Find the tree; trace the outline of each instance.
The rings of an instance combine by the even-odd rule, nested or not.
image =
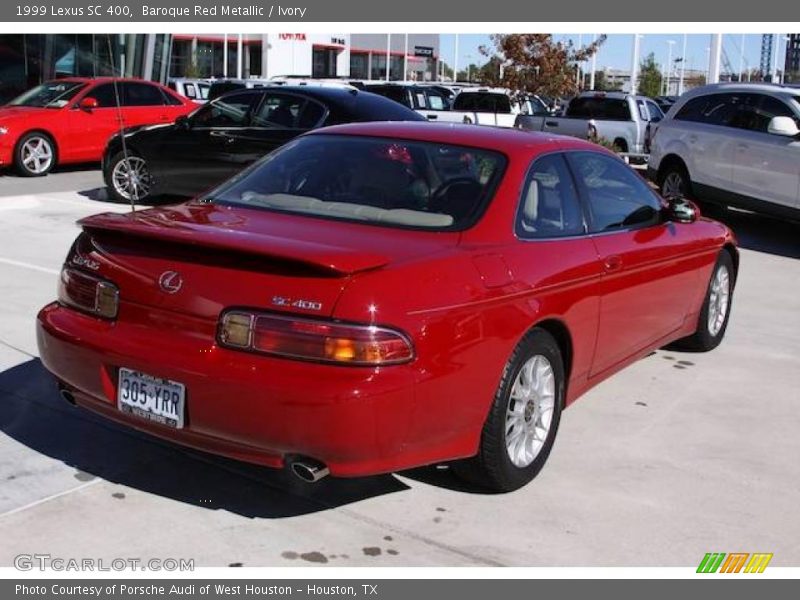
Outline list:
[[[644,96],[655,97],[661,95],[662,85],[662,75],[658,64],[656,63],[654,53],[650,53],[641,63],[637,83],[637,89],[639,94]]]
[[[490,38],[492,43],[492,47],[482,46],[479,51],[489,58],[492,68],[485,72],[486,84],[547,96],[559,97],[574,94],[579,91],[576,70],[579,64],[591,57],[605,41],[606,36],[601,34],[596,41],[577,49],[572,42],[556,42],[551,34],[493,34]]]
[[[599,71],[595,71],[595,84],[594,89],[597,91],[621,91],[621,84],[618,82],[612,82],[607,79],[605,71],[597,70]],[[587,82],[586,87],[588,90],[589,86]]]

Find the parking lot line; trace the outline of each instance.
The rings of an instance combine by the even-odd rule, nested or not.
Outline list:
[[[24,268],[52,275],[59,275],[59,270],[49,268],[17,260],[4,258],[0,257],[0,264],[4,264],[17,267]]]
[[[0,514],[0,519],[16,514],[46,503],[53,500],[81,490],[106,480],[97,478],[77,486],[37,500],[20,507],[15,508]]]

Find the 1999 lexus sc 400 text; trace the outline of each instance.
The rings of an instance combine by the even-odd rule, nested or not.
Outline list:
[[[739,257],[730,230],[698,215],[695,205],[680,198],[663,200],[621,160],[598,146],[571,138],[476,126],[417,123],[365,123],[321,129],[295,139],[204,196],[187,203],[126,214],[100,214],[86,219],[61,272],[58,301],[45,307],[38,316],[39,353],[68,400],[114,420],[180,444],[271,467],[289,466],[304,479],[363,476],[456,459],[456,471],[489,488],[512,491],[530,481],[544,465],[554,442],[562,409],[603,379],[659,347],[675,341],[700,351],[717,347],[726,331]]]

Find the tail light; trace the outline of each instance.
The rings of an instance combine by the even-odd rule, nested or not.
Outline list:
[[[401,332],[386,328],[368,325],[356,325],[306,319],[243,311],[230,311],[222,315],[217,339],[222,346],[283,357],[332,363],[366,366],[393,365],[408,362],[414,358],[413,346],[408,338]]]
[[[113,284],[78,270],[65,267],[61,271],[58,289],[58,300],[63,304],[105,319],[113,319],[117,316],[119,300],[118,288]]]

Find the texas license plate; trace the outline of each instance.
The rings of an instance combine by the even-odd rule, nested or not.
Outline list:
[[[176,428],[182,428],[184,423],[185,386],[180,383],[124,368],[120,368],[118,384],[118,406],[119,410],[145,419]]]

